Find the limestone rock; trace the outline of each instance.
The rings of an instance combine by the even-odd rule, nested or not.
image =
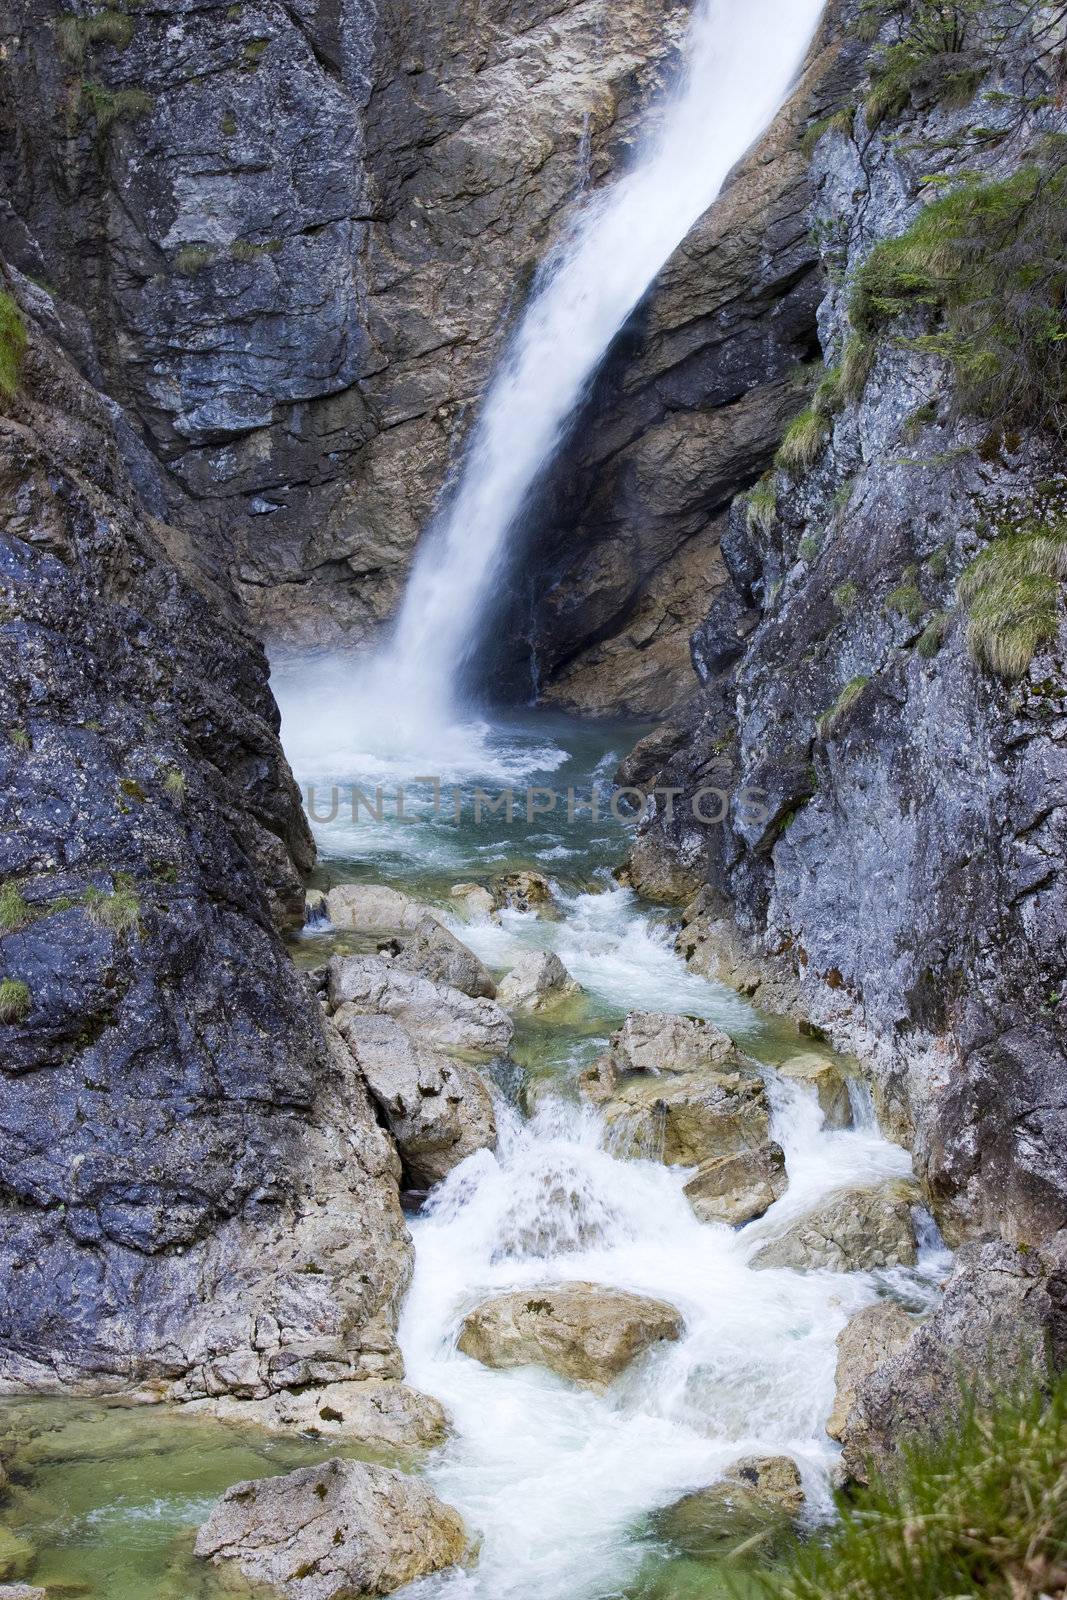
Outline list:
[[[418,1188],[430,1188],[475,1150],[496,1148],[496,1126],[490,1092],[476,1071],[462,1062],[451,1060],[416,1041],[399,1022],[387,1015],[367,1015],[345,1005],[333,1018],[395,1140],[411,1183]]]
[[[236,1400],[229,1396],[189,1403],[184,1409],[193,1414],[205,1412],[225,1422],[252,1426],[276,1433],[295,1433],[403,1450],[434,1447],[444,1440],[448,1426],[446,1414],[437,1400],[398,1381],[369,1379],[363,1381],[333,1383],[277,1393],[261,1400]]]
[[[520,871],[501,875],[492,880],[493,901],[495,911],[508,908],[522,912],[534,912],[540,916],[556,916],[557,909],[549,880],[541,873],[533,871]]]
[[[491,918],[495,911],[494,897],[488,889],[481,885],[470,883],[461,883],[453,886],[450,891],[450,897],[458,902],[459,909],[468,920],[485,920]]]
[[[703,1559],[725,1554],[727,1547],[758,1540],[761,1553],[766,1556],[768,1543],[781,1542],[804,1507],[804,1498],[800,1474],[791,1457],[743,1457],[728,1467],[722,1480],[706,1489],[690,1493],[655,1517],[656,1531],[691,1556]]]
[[[824,1127],[838,1129],[850,1127],[853,1119],[847,1081],[841,1067],[831,1058],[812,1051],[790,1056],[775,1065],[781,1077],[809,1086],[814,1089],[824,1116]]]
[[[532,1011],[544,1010],[581,994],[581,987],[572,979],[558,956],[553,952],[532,952],[522,957],[497,988],[497,1000],[507,1008]]]
[[[329,918],[334,926],[368,934],[387,934],[407,931],[414,933],[425,918],[436,918],[436,913],[400,891],[385,885],[343,884],[329,890],[326,896],[326,906]]]
[[[421,1043],[446,1051],[457,1050],[492,1057],[508,1051],[514,1027],[506,1012],[492,999],[473,999],[458,990],[397,969],[391,961],[372,956],[334,957],[328,967],[328,999],[332,1008],[349,1007],[348,1015],[362,1014],[383,1015],[395,1018]]]
[[[900,1306],[892,1302],[882,1301],[865,1308],[850,1319],[837,1338],[836,1397],[826,1430],[830,1437],[839,1441],[844,1438],[849,1417],[862,1384],[885,1361],[905,1344],[915,1330],[917,1324]]]
[[[496,987],[488,970],[476,955],[434,916],[428,914],[418,922],[411,937],[403,941],[393,959],[394,967],[429,979],[433,982],[450,986],[473,998],[494,998]]]
[[[442,1502],[422,1480],[376,1465],[336,1459],[285,1476],[235,1484],[224,1495],[196,1536],[196,1556],[214,1563],[233,1562],[251,1581],[271,1586],[288,1600],[350,1600],[388,1594],[426,1574],[439,1571],[462,1560],[469,1542],[460,1514]]]
[[[459,1349],[490,1367],[505,1368],[535,1364],[544,1365],[573,1381],[592,1387],[603,1387],[619,1375],[639,1354],[660,1340],[677,1340],[685,1327],[680,1312],[664,1302],[618,1289],[582,1282],[553,1286],[539,1286],[489,1298],[465,1317],[458,1342]]]
[[[761,1247],[751,1264],[759,1268],[820,1268],[846,1272],[915,1264],[917,1255],[912,1209],[918,1198],[914,1184],[896,1179],[873,1187],[854,1187],[835,1192],[811,1212],[795,1221],[784,1234]]]
[[[709,1161],[764,1147],[769,1141],[769,1109],[762,1080],[754,1074],[705,1072],[697,1074],[680,1073],[654,1077],[639,1075],[621,1078],[606,1074],[599,1064],[581,1079],[582,1092],[602,1109],[612,1147],[622,1157],[663,1160],[668,1165],[697,1166]]]
[[[720,1222],[739,1226],[762,1215],[785,1191],[787,1184],[784,1152],[778,1143],[770,1141],[760,1147],[704,1162],[684,1187],[697,1217],[703,1222]]]

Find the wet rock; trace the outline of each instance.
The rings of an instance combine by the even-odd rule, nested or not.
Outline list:
[[[476,955],[433,916],[425,916],[418,923],[411,938],[404,940],[393,960],[394,967],[425,977],[436,983],[448,985],[473,998],[494,998],[496,987],[488,970]]]
[[[785,1191],[787,1186],[784,1151],[777,1143],[770,1141],[763,1146],[703,1163],[684,1188],[697,1217],[703,1222],[719,1222],[739,1226],[764,1214]]]
[[[437,1400],[398,1381],[368,1379],[360,1382],[344,1382],[280,1392],[262,1400],[237,1400],[227,1397],[189,1403],[184,1409],[193,1414],[205,1412],[227,1422],[258,1427],[275,1433],[296,1433],[403,1450],[435,1447],[447,1436],[447,1416]]]
[[[486,920],[494,915],[495,904],[493,894],[483,886],[471,883],[460,883],[451,888],[450,897],[458,902],[459,909],[468,920]]]
[[[0,1528],[0,1582],[16,1582],[26,1577],[30,1572],[37,1558],[37,1553],[34,1547],[27,1539],[7,1528]]]
[[[825,1127],[833,1129],[849,1128],[852,1124],[853,1116],[847,1080],[839,1064],[832,1059],[814,1052],[808,1052],[789,1057],[775,1065],[780,1077],[814,1088],[823,1115]]]
[[[859,1391],[866,1379],[892,1355],[902,1348],[916,1328],[916,1321],[894,1302],[880,1302],[865,1308],[850,1319],[837,1338],[836,1397],[826,1430],[830,1437],[839,1441],[845,1438],[849,1419]]]
[[[496,1128],[490,1092],[477,1072],[467,1064],[449,1059],[415,1040],[398,1021],[388,1015],[365,1015],[345,1005],[333,1018],[392,1134],[413,1187],[430,1188],[475,1150],[496,1148]]]
[[[763,1083],[756,1074],[714,1073],[619,1077],[598,1064],[580,1080],[583,1093],[602,1109],[613,1149],[622,1157],[661,1160],[670,1165],[697,1166],[712,1160],[762,1148],[769,1142],[769,1109]]]
[[[722,1480],[706,1489],[690,1493],[654,1518],[656,1532],[696,1559],[723,1556],[729,1547],[755,1544],[766,1558],[768,1546],[782,1543],[803,1509],[804,1499],[800,1473],[791,1457],[743,1457],[728,1467]]]
[[[513,1033],[513,1024],[505,1011],[492,999],[474,999],[453,988],[397,969],[392,962],[379,957],[333,957],[329,963],[328,996],[332,1008],[348,1007],[347,1015],[390,1015],[403,1025],[422,1044],[446,1051],[455,1050],[493,1056],[507,1052]]]
[[[495,910],[510,909],[525,913],[533,912],[540,916],[554,916],[558,914],[551,886],[548,879],[542,874],[534,871],[521,871],[499,876],[492,880],[493,904]]]
[[[656,1299],[590,1283],[579,1282],[556,1286],[538,1286],[488,1299],[465,1317],[458,1342],[460,1349],[489,1367],[506,1368],[535,1364],[547,1366],[562,1376],[591,1387],[604,1387],[626,1369],[638,1355],[659,1341],[679,1339],[684,1321],[677,1309]]]
[[[827,1269],[846,1272],[915,1264],[917,1255],[912,1209],[918,1198],[915,1186],[908,1181],[895,1180],[872,1187],[856,1187],[834,1192],[814,1210],[793,1223],[784,1234],[763,1246],[751,1261],[754,1268]]]
[[[581,994],[581,986],[572,979],[558,956],[553,952],[531,952],[521,958],[499,985],[496,996],[501,1004],[510,1009],[533,1011],[544,1010]]]
[[[232,1561],[249,1580],[270,1586],[290,1600],[344,1600],[388,1594],[420,1577],[462,1561],[469,1541],[461,1518],[420,1480],[380,1466],[337,1459],[283,1476],[236,1484],[226,1492],[196,1536],[195,1555],[216,1564]]]
[[[845,1465],[851,1476],[866,1482],[869,1461],[891,1470],[904,1441],[950,1430],[969,1396],[981,1406],[1018,1385],[1031,1386],[1067,1368],[1067,1256],[1061,1239],[1031,1250],[996,1241],[971,1243],[958,1252],[955,1271],[934,1314],[913,1331],[909,1340],[860,1383],[842,1431]]]
[[[326,904],[329,919],[334,926],[368,934],[387,934],[407,931],[414,933],[425,917],[434,918],[436,913],[400,891],[384,885],[344,884],[328,890]]]

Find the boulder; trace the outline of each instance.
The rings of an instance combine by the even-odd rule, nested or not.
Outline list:
[[[617,1077],[601,1060],[579,1080],[582,1092],[602,1109],[613,1150],[623,1158],[658,1159],[669,1165],[698,1166],[715,1159],[762,1148],[769,1142],[769,1110],[763,1081],[754,1073],[710,1073]]]
[[[514,1027],[506,1012],[494,1000],[469,997],[453,987],[440,984],[396,968],[392,962],[380,956],[334,957],[328,967],[328,1000],[334,1011],[346,1005],[350,1014],[379,1014],[393,1017],[422,1043],[445,1051],[456,1050],[489,1056],[507,1053]]]
[[[837,1191],[759,1250],[751,1264],[759,1268],[820,1268],[846,1272],[916,1264],[917,1252],[912,1209],[918,1198],[915,1186],[907,1181],[893,1180],[871,1187],[855,1187]]]
[[[824,1126],[833,1129],[849,1128],[853,1121],[852,1109],[847,1079],[840,1065],[828,1056],[812,1051],[799,1053],[775,1065],[780,1077],[811,1087],[815,1092],[824,1117]]]
[[[799,1471],[790,1456],[742,1458],[728,1467],[721,1481],[705,1489],[690,1493],[655,1517],[655,1530],[690,1556],[701,1558],[721,1557],[728,1547],[759,1542],[766,1557],[768,1542],[781,1543],[803,1508],[804,1496]]]
[[[446,1057],[417,1042],[398,1021],[388,1015],[367,1015],[345,1005],[335,1014],[334,1023],[344,1039],[396,1143],[412,1188],[430,1188],[475,1150],[496,1148],[496,1127],[492,1101],[488,1088],[473,1067]]]
[[[581,987],[572,979],[558,956],[553,952],[532,952],[522,957],[497,988],[497,999],[505,1007],[530,1011],[544,1010],[581,994]]]
[[[472,998],[494,998],[497,989],[488,970],[476,955],[432,915],[427,915],[420,920],[410,938],[403,941],[393,959],[394,967],[456,989]]]
[[[431,909],[388,885],[349,884],[337,885],[326,894],[326,909],[333,926],[368,934],[414,932],[424,917],[438,915]]]
[[[557,914],[554,898],[549,880],[541,873],[526,870],[495,877],[492,881],[493,907],[498,911],[507,908],[523,912],[532,912],[542,916],[553,916]]]
[[[344,1600],[389,1594],[420,1577],[460,1562],[469,1544],[462,1518],[421,1480],[378,1465],[336,1459],[283,1476],[236,1484],[226,1492],[197,1534],[195,1555],[214,1563],[233,1562],[247,1579],[273,1588],[287,1600]]]
[[[540,1364],[577,1383],[594,1388],[604,1388],[652,1344],[664,1340],[678,1340],[685,1326],[681,1314],[668,1303],[619,1289],[583,1282],[552,1286],[538,1286],[490,1298],[471,1311],[464,1320],[458,1342],[460,1350],[494,1369]]]
[[[703,1222],[718,1222],[739,1226],[764,1214],[785,1191],[787,1184],[784,1152],[778,1143],[769,1141],[761,1146],[704,1162],[685,1186],[685,1192],[697,1217]]]
[[[469,920],[485,920],[494,916],[494,898],[492,893],[482,885],[471,883],[461,883],[453,886],[450,892],[450,898],[458,902],[458,910]]]
[[[276,1393],[262,1400],[237,1400],[229,1395],[190,1403],[184,1410],[194,1414],[204,1411],[228,1423],[253,1426],[275,1433],[296,1433],[402,1450],[433,1447],[441,1443],[447,1434],[447,1416],[437,1400],[398,1381],[369,1379],[364,1381],[340,1382]]]
[[[676,1074],[718,1069],[739,1062],[739,1054],[729,1036],[709,1020],[677,1014],[632,1012],[628,1015],[621,1029],[612,1036],[608,1054],[615,1071],[621,1073]]]
[[[907,1342],[916,1327],[915,1321],[897,1303],[882,1301],[865,1308],[850,1319],[837,1338],[836,1397],[826,1430],[830,1437],[839,1441],[844,1438],[849,1417],[861,1386],[876,1369]]]

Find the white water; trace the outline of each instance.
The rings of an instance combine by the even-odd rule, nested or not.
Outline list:
[[[426,535],[410,578],[391,645],[360,689],[360,716],[390,748],[406,737],[423,745],[455,716],[454,693],[463,662],[480,641],[480,621],[503,560],[507,539],[533,484],[555,450],[604,354],[670,255],[717,195],[729,172],[773,116],[789,87],[823,8],[823,0],[698,0],[688,42],[685,72],[664,106],[633,170],[586,201],[540,276],[538,286],[484,400],[453,497]]]

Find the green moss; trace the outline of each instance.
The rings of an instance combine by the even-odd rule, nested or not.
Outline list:
[[[862,695],[870,680],[868,676],[856,676],[843,687],[834,705],[821,715],[817,721],[817,729],[820,737],[825,740],[829,737]]]
[[[843,612],[850,611],[858,599],[858,587],[854,581],[849,580],[836,588],[832,593],[832,599],[837,608]]]
[[[80,87],[79,110],[93,118],[96,124],[98,134],[103,135],[117,122],[138,120],[151,112],[155,103],[153,96],[138,88],[124,88],[116,90],[85,80]]]
[[[0,933],[4,933],[16,931],[25,926],[32,918],[32,912],[16,884],[9,882],[0,887]]]
[[[0,1022],[10,1024],[21,1022],[29,1012],[31,1004],[31,995],[27,984],[20,980],[5,978],[0,983]]]
[[[975,659],[989,671],[1009,681],[1024,676],[1038,651],[1056,638],[1060,617],[1060,587],[1067,574],[1067,522],[1013,533],[994,540],[965,570],[958,582],[958,595],[968,614],[967,643]]]
[[[125,875],[121,874],[115,876],[113,891],[110,895],[96,888],[87,889],[84,898],[84,903],[93,919],[119,934],[128,931],[138,926],[140,915],[140,906],[132,880]]]
[[[747,529],[752,533],[759,531],[766,536],[770,533],[777,516],[777,494],[773,472],[764,475],[748,493],[745,499],[745,510]]]
[[[902,236],[878,244],[858,273],[849,314],[862,337],[875,338],[902,314],[920,312],[936,322],[935,329],[905,342],[946,359],[953,369],[963,406],[1007,425],[1012,419],[1047,426],[1067,435],[1067,333],[1063,309],[1067,299],[1067,170],[1055,173],[1029,165],[1001,183],[967,183],[928,206]]]
[[[775,459],[775,466],[797,477],[813,468],[823,451],[829,429],[827,419],[812,405],[793,420],[786,431]]]
[[[911,565],[904,570],[901,583],[886,596],[886,609],[904,616],[911,624],[916,624],[925,613],[927,607],[918,585],[918,567]]]
[[[961,1421],[939,1439],[906,1443],[891,1472],[875,1476],[870,1487],[840,1506],[841,1518],[828,1538],[811,1539],[782,1569],[763,1578],[761,1586],[768,1600],[941,1600],[985,1595],[990,1600],[1018,1600],[1060,1593],[1067,1549],[1067,1379],[1061,1378],[1048,1395],[1036,1389],[983,1410],[969,1404]]]
[[[917,641],[916,648],[920,656],[926,659],[933,659],[939,652],[951,628],[952,612],[942,611],[932,616]]]
[[[17,390],[22,361],[27,341],[27,337],[21,313],[13,297],[5,292],[0,292],[0,395],[11,397]]]
[[[200,244],[185,244],[177,251],[173,259],[174,270],[185,276],[193,276],[208,266],[214,258],[214,251],[211,247]]]

